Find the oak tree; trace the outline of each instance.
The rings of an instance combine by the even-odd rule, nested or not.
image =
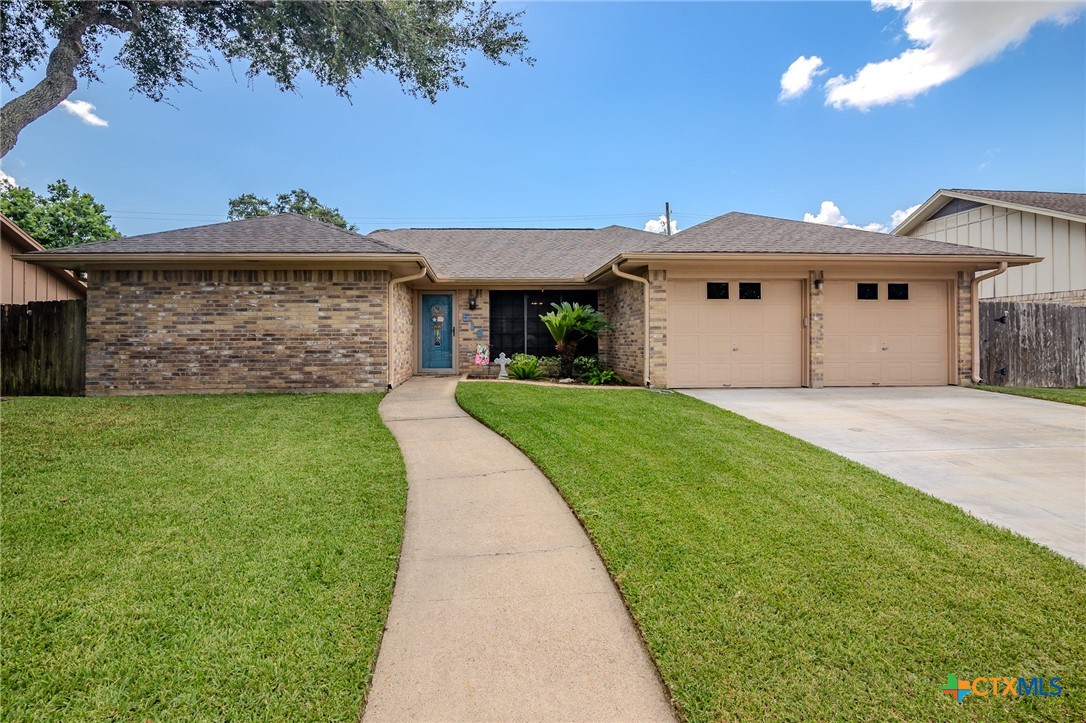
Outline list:
[[[260,0],[3,0],[0,4],[0,78],[13,92],[26,71],[46,62],[44,79],[0,108],[0,157],[9,153],[22,129],[61,103],[77,88],[78,80],[96,81],[104,67],[103,45],[112,35],[125,38],[114,60],[134,76],[132,91],[161,102],[170,89],[192,84],[195,71],[216,64],[217,59],[243,64],[249,80],[267,74],[283,92],[296,89],[299,76],[307,70],[318,82],[349,99],[351,84],[374,72],[392,74],[407,93],[433,101],[451,86],[465,86],[464,71],[469,53],[476,51],[501,66],[515,59],[533,62],[525,53],[528,41],[520,28],[521,13],[500,11],[493,0],[478,2],[467,0],[332,0],[318,1]]]
[[[347,222],[338,209],[321,204],[317,198],[304,189],[295,189],[290,192],[278,194],[274,202],[251,193],[243,194],[228,201],[228,219],[233,220],[284,213],[298,213],[355,232],[357,227]]]

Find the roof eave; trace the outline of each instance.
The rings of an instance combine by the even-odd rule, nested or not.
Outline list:
[[[362,265],[379,267],[405,263],[415,263],[427,270],[427,275],[434,279],[438,278],[425,258],[418,253],[332,254],[310,253],[119,253],[52,253],[45,251],[12,255],[18,260],[45,267],[71,269],[209,269],[240,268],[316,268],[331,266],[343,268]]]
[[[1044,258],[1022,255],[967,254],[861,254],[849,253],[827,254],[734,252],[676,252],[672,253],[624,253],[616,257],[586,276],[585,280],[590,282],[610,272],[613,264],[632,263],[647,264],[680,260],[746,261],[767,262],[779,262],[783,261],[846,264],[866,264],[891,261],[895,263],[938,263],[957,266],[972,265],[996,266],[1006,261],[1009,266],[1020,266],[1041,262]]]
[[[1018,203],[944,189],[941,189],[898,226],[891,231],[891,235],[906,236],[919,225],[927,220],[947,202],[953,199],[967,200],[987,205],[1002,207],[1028,213],[1038,213],[1056,218],[1072,221],[1086,223],[1086,216],[1025,204]]]

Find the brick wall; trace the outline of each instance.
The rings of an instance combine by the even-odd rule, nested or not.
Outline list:
[[[824,294],[823,289],[818,287],[815,281],[823,279],[823,271],[811,271],[809,275],[808,291],[809,295],[808,301],[809,319],[808,323],[809,363],[808,384],[810,388],[817,389],[824,388]]]
[[[393,386],[399,385],[414,375],[416,368],[416,343],[417,335],[416,326],[418,317],[415,292],[402,282],[393,286],[393,307],[392,330],[393,358]]]
[[[957,326],[956,332],[957,370],[958,384],[964,386],[972,386],[972,335],[971,284],[975,275],[971,272],[958,272],[955,287]]]
[[[87,328],[87,395],[262,391],[334,391],[384,389],[386,384],[387,348],[387,272],[383,271],[95,271],[90,274]]]
[[[455,317],[458,351],[459,372],[485,376],[488,371],[487,367],[475,367],[474,358],[478,344],[490,344],[490,323],[489,290],[485,289],[468,290],[462,289],[455,292]],[[469,302],[472,295],[476,295],[476,309],[471,311]],[[483,331],[483,337],[479,336],[479,331]]]
[[[650,357],[649,361],[650,383],[652,387],[667,387],[667,272],[663,269],[649,269],[649,299]]]
[[[630,384],[641,385],[644,380],[644,285],[633,281],[620,279],[616,284],[599,292],[599,309],[606,317],[613,328],[602,331],[599,340],[600,357],[604,364],[618,373]]]

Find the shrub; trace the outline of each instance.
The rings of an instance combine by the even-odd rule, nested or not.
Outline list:
[[[544,376],[552,378],[558,377],[560,370],[560,366],[561,362],[559,358],[555,356],[548,357],[541,357],[539,360],[539,367]]]
[[[618,385],[625,384],[625,380],[619,375],[613,371],[602,369],[595,369],[584,375],[583,379],[590,385]]]
[[[578,356],[573,363],[573,372],[575,377],[582,378],[586,377],[590,373],[601,371],[603,367],[597,356]]]
[[[601,312],[595,310],[592,306],[566,302],[560,304],[552,303],[553,310],[539,317],[550,333],[556,344],[556,350],[561,361],[561,377],[573,377],[573,367],[578,341],[584,338],[597,336],[600,331],[610,326]]]
[[[507,367],[508,375],[514,379],[529,380],[538,380],[544,378],[544,374],[540,367],[540,362],[539,358],[533,355],[525,354],[514,354],[511,362]]]

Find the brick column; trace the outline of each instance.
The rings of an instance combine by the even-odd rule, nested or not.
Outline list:
[[[649,286],[649,374],[651,386],[659,388],[667,386],[667,272],[663,269],[650,269],[648,274]]]
[[[454,315],[458,339],[458,373],[478,374],[483,377],[487,375],[487,367],[478,367],[473,363],[477,344],[490,343],[489,330],[489,289],[462,289],[457,291]],[[476,310],[469,309],[471,295],[476,295]],[[481,330],[483,335],[479,336]]]
[[[972,386],[972,363],[973,359],[972,340],[972,330],[974,321],[972,317],[971,300],[971,285],[975,274],[971,272],[958,272],[955,288],[957,329],[956,337],[957,341],[957,384],[964,386]]]
[[[821,285],[823,278],[823,271],[810,271],[809,276],[809,301],[808,305],[809,313],[808,329],[809,349],[809,386],[813,389],[821,389],[824,385],[824,312],[823,307],[824,291]]]

